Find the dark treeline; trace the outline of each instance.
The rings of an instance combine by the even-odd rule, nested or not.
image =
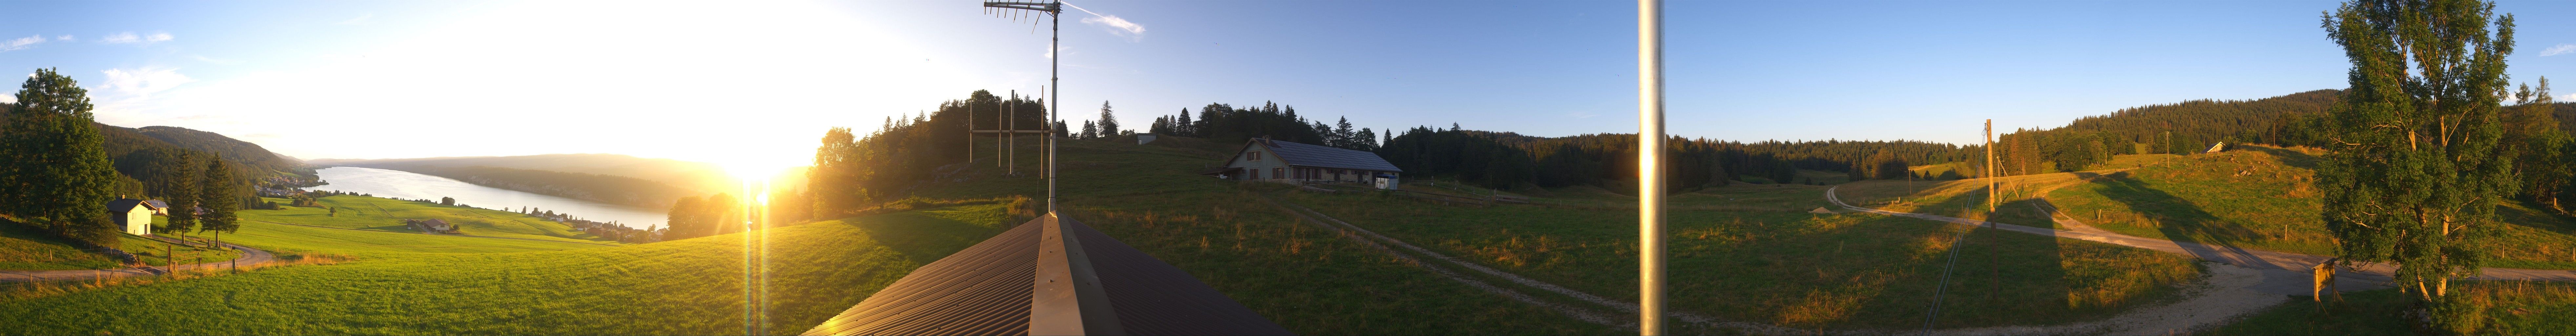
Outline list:
[[[1158,117],[1148,127],[1148,133],[1207,138],[1220,142],[1240,142],[1255,137],[1267,137],[1276,141],[1286,141],[1373,152],[1381,142],[1377,130],[1366,128],[1356,128],[1345,118],[1339,118],[1331,125],[1318,120],[1311,120],[1299,115],[1293,106],[1285,106],[1270,101],[1259,105],[1246,105],[1240,108],[1228,104],[1212,103],[1201,107],[1195,114],[1184,108],[1177,114]]]
[[[665,241],[709,236],[743,230],[745,222],[744,207],[740,200],[728,194],[719,193],[702,197],[693,196],[678,198],[668,209],[666,231],[663,238]]]
[[[1548,138],[1509,133],[1466,130],[1454,125],[1447,129],[1419,126],[1392,137],[1377,152],[1415,178],[1451,178],[1495,189],[1553,188],[1586,185],[1622,190],[1634,187],[1637,151],[1635,134],[1595,134]],[[1967,157],[1966,149],[1956,145],[1911,141],[1770,141],[1751,143],[1675,137],[1667,140],[1671,190],[1683,191],[1726,185],[1735,181],[1778,183],[1814,183],[1796,177],[1799,169],[1846,172],[1857,178],[1907,178],[1907,165],[1949,163]]]
[[[822,136],[813,165],[807,173],[808,184],[799,193],[773,195],[771,204],[807,204],[801,209],[777,210],[770,215],[785,220],[808,218],[836,218],[857,213],[872,205],[904,198],[903,192],[942,173],[939,167],[966,161],[967,130],[1047,130],[1044,119],[1047,103],[1036,97],[1004,97],[980,90],[972,92],[966,99],[943,102],[936,109],[900,118],[890,118],[878,129],[864,133],[848,128],[833,128]],[[1195,113],[1162,116],[1148,125],[1145,132],[1176,136],[1205,137],[1223,141],[1238,141],[1257,136],[1269,136],[1274,139],[1363,150],[1374,150],[1379,143],[1375,130],[1352,127],[1345,119],[1331,125],[1297,115],[1293,107],[1266,102],[1258,107],[1239,108],[1226,104],[1208,104]],[[1057,122],[1059,135],[1098,138],[1134,133],[1108,116],[1112,105],[1103,102],[1101,119],[1083,121],[1093,127],[1087,132]],[[1029,144],[1041,143],[1033,133],[1018,139]],[[995,111],[1016,111],[1010,119]],[[977,133],[977,139],[994,136]]]

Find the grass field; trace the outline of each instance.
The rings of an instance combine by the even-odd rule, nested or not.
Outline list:
[[[2296,296],[2294,300],[2204,334],[2215,335],[2392,335],[2417,334],[2404,315],[2413,300],[2392,289],[2344,293],[2342,302],[2321,305],[2304,296]],[[2450,334],[2475,335],[2576,335],[2576,285],[2563,283],[2510,281],[2480,281],[2453,284],[2456,288],[2452,295],[2459,295],[2482,316],[2474,329],[2444,331]]]
[[[317,201],[330,208],[281,206],[279,210],[241,210],[240,217],[245,220],[399,232],[419,232],[404,227],[401,219],[443,219],[457,226],[460,233],[467,235],[597,243],[617,243],[588,233],[571,231],[569,226],[514,212],[350,195],[322,197]],[[266,199],[285,205],[287,199]],[[329,209],[338,209],[336,215]]]
[[[1438,277],[1424,269],[1297,220],[1285,211],[1257,201],[1256,190],[1274,190],[1280,186],[1264,183],[1246,184],[1193,175],[1207,164],[1219,163],[1238,143],[1215,143],[1198,139],[1165,137],[1148,146],[1104,141],[1066,141],[1058,151],[1065,162],[1059,188],[1067,215],[1179,268],[1289,330],[1301,334],[1618,334],[1616,329],[1587,323]],[[959,175],[967,180],[927,186],[915,193],[928,198],[961,199],[1023,195],[1044,200],[1043,178],[1000,178],[989,156]],[[1022,173],[1035,171],[1037,145],[1020,148]]]
[[[745,235],[737,234],[623,247],[302,227],[271,224],[245,224],[243,244],[363,256],[342,264],[275,268],[236,275],[100,289],[0,303],[0,317],[13,321],[9,333],[46,334],[730,334],[743,332]],[[774,333],[797,333],[846,308],[913,269],[1003,230],[1001,205],[979,205],[811,223],[769,230],[757,237],[778,256],[770,261],[765,325]],[[572,250],[513,253],[456,253],[478,248],[493,252],[528,249],[506,244],[555,244]]]
[[[1819,185],[1742,185],[1673,196],[1673,212],[1669,214],[1673,305],[1680,310],[1712,314],[1722,318],[1804,328],[1847,329],[1900,329],[1921,327],[1951,248],[1962,249],[1937,328],[2064,323],[2102,318],[2127,308],[2159,302],[2175,295],[2174,285],[2196,279],[2200,270],[2185,257],[2103,244],[1966,228],[1939,222],[1865,214],[1812,214],[1805,211],[1826,205]],[[1512,204],[1487,208],[1444,206],[1371,195],[1297,193],[1288,199],[1393,237],[1518,274],[1608,297],[1632,300],[1635,296],[1635,213],[1631,209]]]
[[[10,221],[0,220],[0,270],[68,270],[125,268],[124,263],[103,253],[87,252],[36,230]],[[182,264],[231,260],[240,256],[239,252],[227,249],[186,246],[138,236],[117,234],[117,248],[135,254],[145,265],[166,266],[172,262],[167,257],[175,254],[188,257],[177,261]],[[155,224],[162,222],[164,217],[154,216]]]
[[[2134,236],[2317,255],[2333,255],[2335,246],[2320,217],[2319,191],[2311,186],[2317,150],[2246,145],[2227,152],[2186,156],[2164,155],[2123,155],[2110,162],[2095,165],[2093,171],[2002,177],[2003,203],[1993,215],[1984,213],[1984,179],[1921,183],[1909,194],[1902,181],[1868,181],[1844,185],[1843,199],[1897,211],[1921,212],[1979,219],[1990,215],[1998,222],[2037,226],[2052,223],[2034,204],[2040,191],[2065,214],[2099,228]],[[2576,269],[2576,221],[2534,210],[2520,203],[2505,203],[2498,209],[2503,222],[2494,260],[2488,267],[2543,269]],[[1973,204],[1967,207],[1943,207],[1933,202]]]

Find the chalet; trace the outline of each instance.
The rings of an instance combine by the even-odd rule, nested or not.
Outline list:
[[[1232,180],[1275,180],[1304,183],[1355,183],[1375,185],[1380,188],[1393,189],[1402,171],[1383,158],[1370,152],[1260,138],[1252,139],[1220,168],[1201,174]]]
[[[107,207],[113,221],[121,227],[125,233],[141,236],[150,235],[152,228],[152,216],[158,214],[166,214],[166,203],[156,200],[145,200],[126,198],[119,198],[108,203]]]

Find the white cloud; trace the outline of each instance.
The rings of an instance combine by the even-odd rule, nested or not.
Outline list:
[[[118,94],[139,98],[149,97],[151,94],[167,90],[196,80],[176,72],[177,68],[162,68],[147,67],[134,69],[111,69],[102,71],[106,78],[106,83],[100,88],[111,90]]]
[[[372,13],[363,13],[362,15],[346,20],[335,23],[337,25],[362,25],[368,23],[372,17]]]
[[[146,44],[172,40],[173,36],[167,33],[162,33],[158,32],[148,35],[141,35],[131,32],[120,32],[107,35],[99,40],[102,42],[113,44],[130,44],[137,43]]]
[[[56,40],[69,42],[71,41],[75,41],[74,35],[60,35],[55,38]]]
[[[1079,21],[1087,24],[1102,25],[1118,35],[1134,38],[1139,38],[1147,29],[1140,25],[1116,16],[1100,14],[1068,3],[1066,5],[1094,16]]]
[[[2567,94],[2569,95],[2559,96],[2556,100],[2564,102],[2567,101],[2576,101],[2576,94]]]
[[[47,41],[44,37],[38,35],[8,40],[4,42],[0,42],[0,51],[6,51],[24,49],[32,45]]]
[[[2572,53],[2576,53],[2576,44],[2560,44],[2543,50],[2539,56],[2551,56]]]

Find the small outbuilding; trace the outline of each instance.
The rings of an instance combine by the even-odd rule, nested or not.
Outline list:
[[[1137,142],[1139,145],[1151,143],[1157,139],[1157,135],[1152,133],[1138,133],[1135,134]]]
[[[1283,180],[1297,182],[1332,183],[1354,183],[1392,189],[1397,185],[1401,170],[1379,156],[1370,152],[1260,138],[1250,140],[1220,168],[1202,174],[1232,180]]]
[[[146,200],[126,198],[121,198],[108,202],[107,207],[113,221],[121,227],[125,233],[141,236],[149,236],[152,232],[152,215],[166,214],[166,203],[156,200]]]

